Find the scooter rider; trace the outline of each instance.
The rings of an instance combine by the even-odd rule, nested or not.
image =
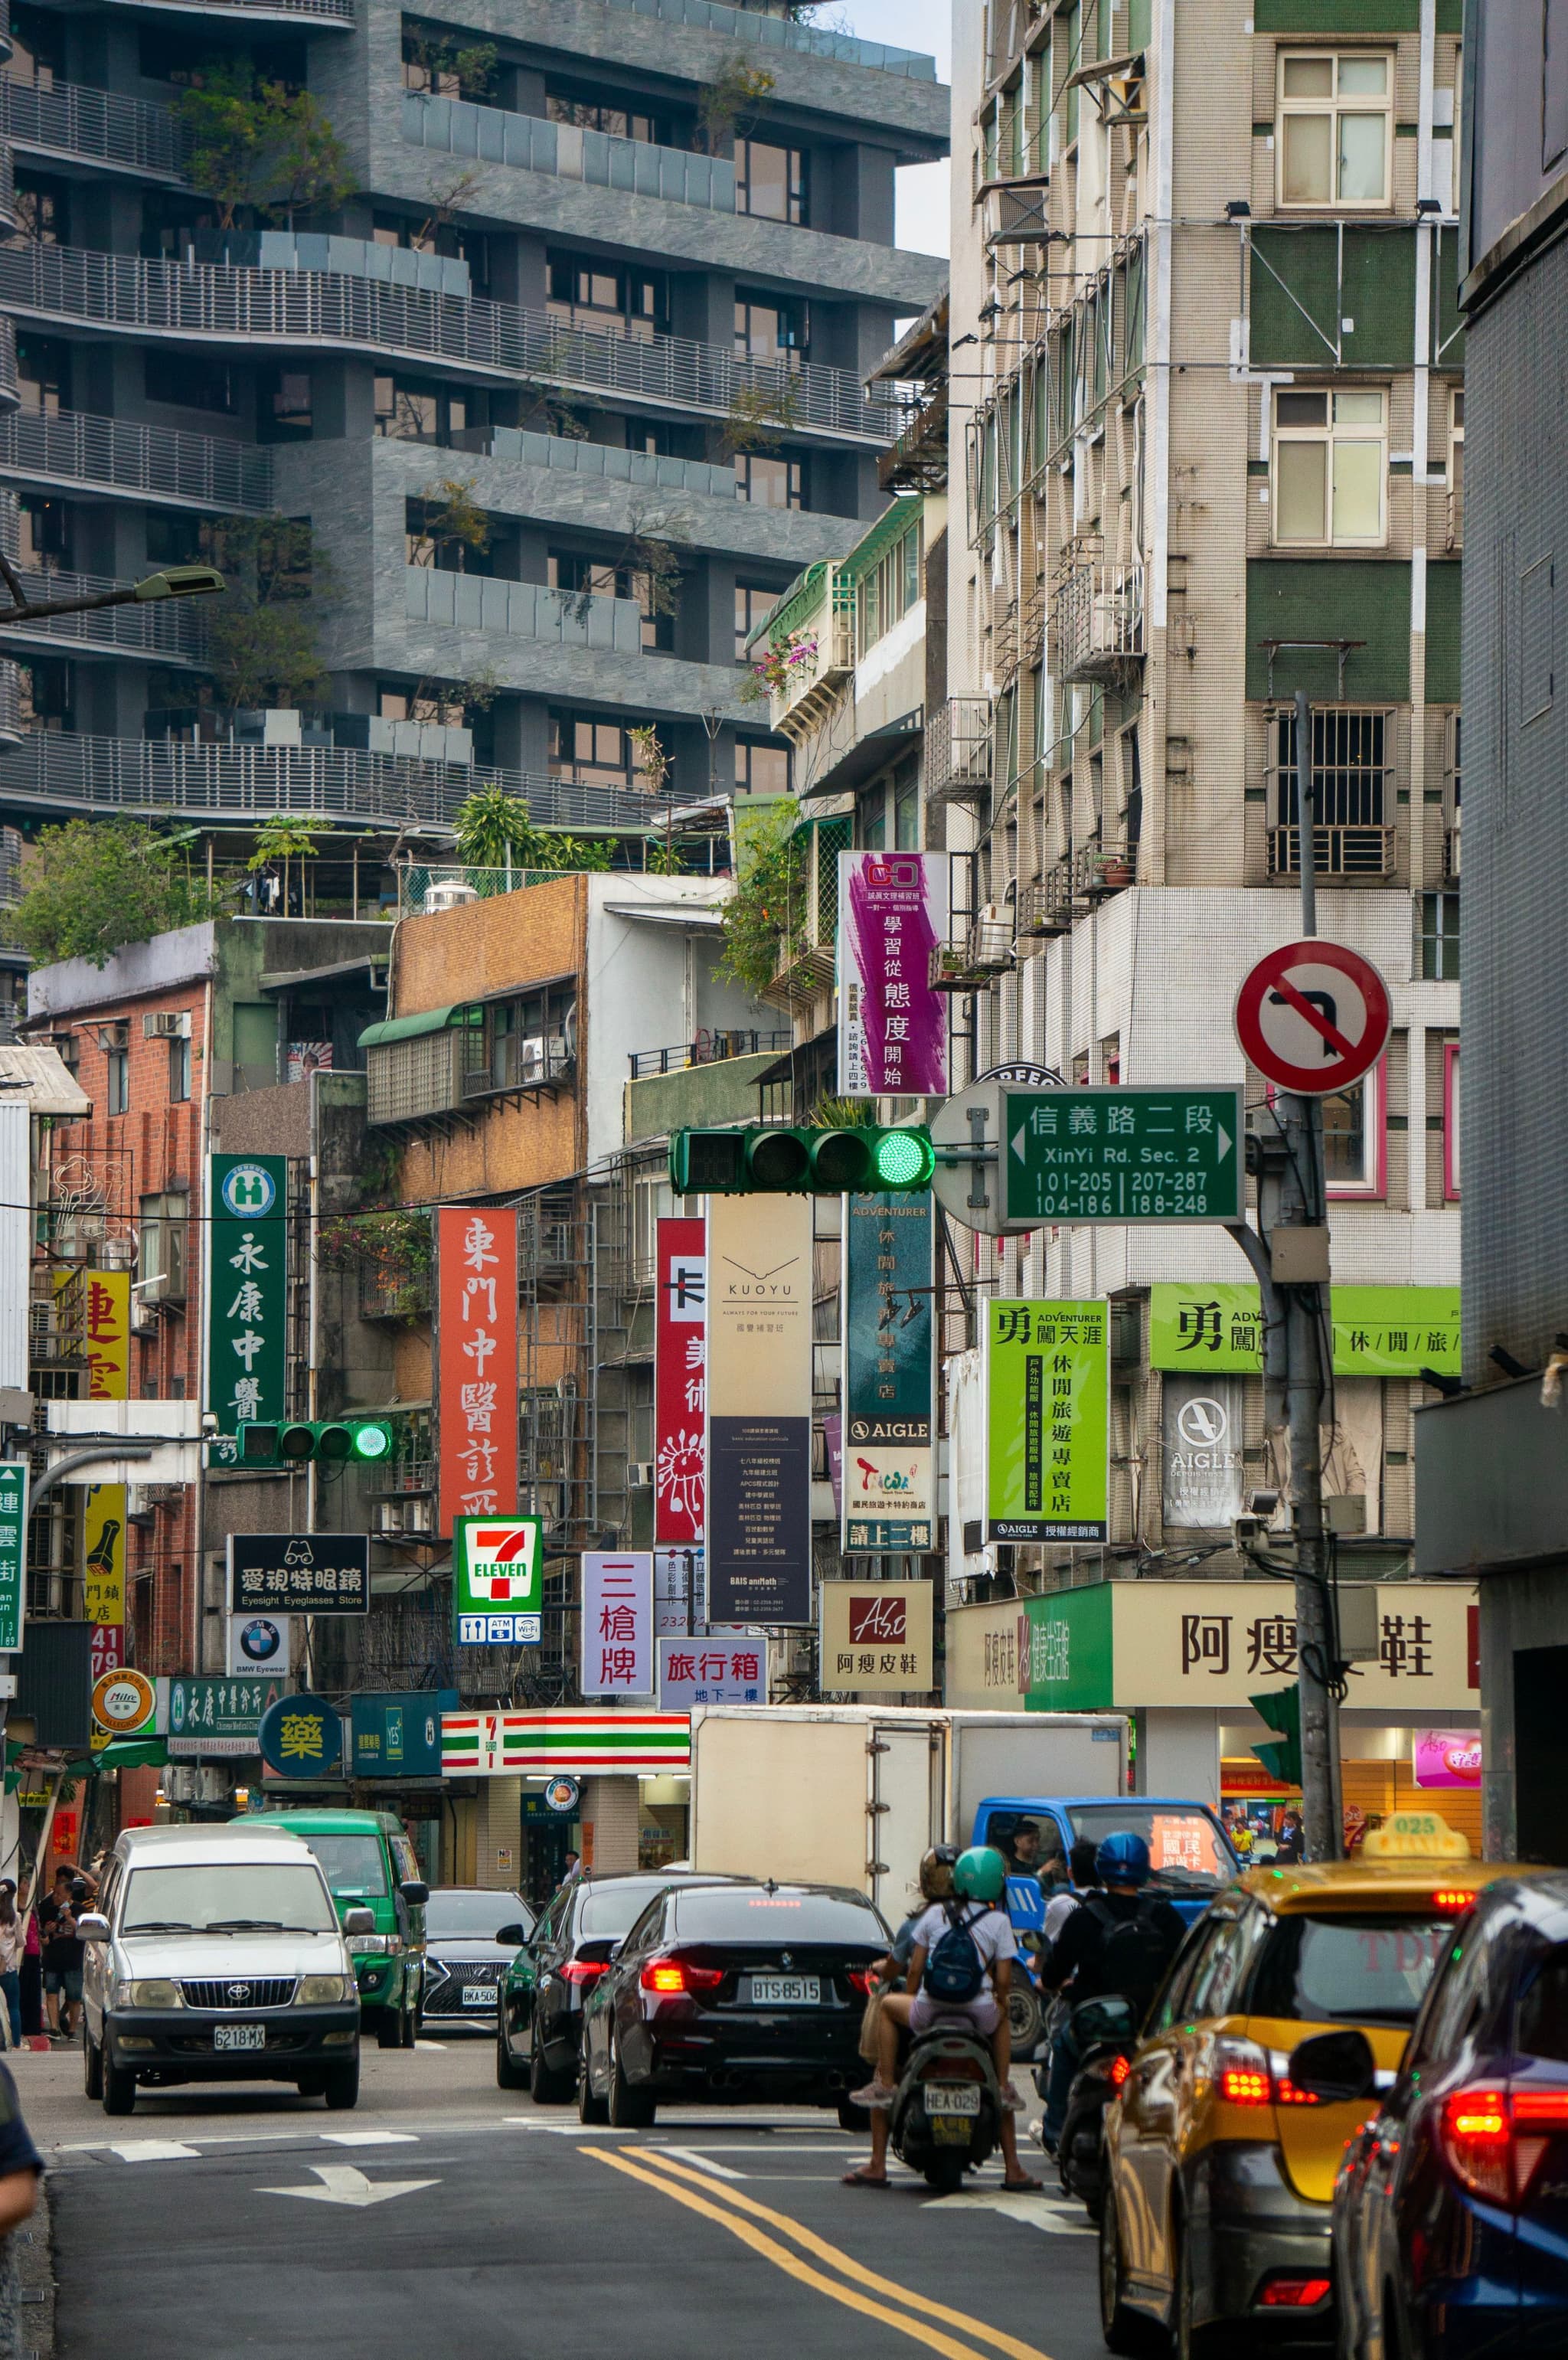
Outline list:
[[[1010,2037],[1007,2004],[1017,1944],[1005,1906],[1006,1863],[1001,1854],[989,1847],[973,1847],[960,1854],[953,1869],[953,1896],[931,1903],[915,1924],[906,1991],[888,1994],[880,2011],[878,2059],[871,2081],[852,2099],[871,2111],[873,2147],[869,2165],[845,2175],[848,2184],[885,2186],[888,2111],[896,2096],[898,2038],[903,2026],[916,2036],[941,2024],[963,2022],[989,2039],[1002,2099],[1001,2133],[1007,2187],[1020,2190],[1040,2186],[1023,2169],[1018,2156],[1015,2114],[1020,2102],[1010,2082]],[[979,1989],[970,1998],[957,1999],[923,1988],[928,1964],[934,1961],[933,1984],[941,1984],[946,1950],[955,1938],[972,1947],[980,1971]]]
[[[1140,2023],[1185,1935],[1185,1924],[1172,1906],[1143,1892],[1151,1874],[1150,1851],[1141,1837],[1128,1830],[1105,1837],[1095,1855],[1095,1870],[1102,1890],[1087,1894],[1067,1918],[1040,1972],[1043,1987],[1055,1992],[1069,1986],[1073,2009],[1088,1999],[1114,1996],[1125,1999]],[[1042,2144],[1053,2154],[1065,2119],[1068,2097],[1080,2058],[1071,2016],[1053,2042],[1041,2135]]]

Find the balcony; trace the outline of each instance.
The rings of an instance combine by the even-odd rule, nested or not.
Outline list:
[[[955,697],[934,708],[928,721],[925,738],[926,801],[931,805],[983,797],[990,786],[992,773],[992,705],[985,697]]]
[[[661,1137],[677,1128],[730,1124],[758,1120],[758,1087],[763,1076],[791,1048],[791,1032],[788,1030],[711,1032],[688,1044],[634,1054],[625,1095],[625,1136],[627,1143]]]
[[[405,568],[405,617],[408,621],[441,628],[498,632],[569,646],[603,650],[625,655],[643,654],[641,607],[634,600],[554,590],[543,585],[441,572],[426,567]]]
[[[663,822],[669,802],[597,785],[582,785],[547,776],[337,748],[189,744],[36,731],[0,753],[0,792],[8,807],[88,813],[108,810],[249,820],[277,813],[308,814],[397,832],[410,820],[450,829],[461,804],[475,788],[494,784],[525,799],[536,825],[581,832],[645,835]]]
[[[744,1056],[779,1054],[792,1045],[789,1030],[763,1032],[744,1030],[701,1032],[694,1041],[649,1051],[630,1054],[629,1061],[631,1080],[668,1075]]]
[[[1107,844],[1095,839],[1078,847],[1073,856],[1073,870],[1074,900],[1092,907],[1131,887],[1136,881],[1137,847],[1119,844]]]
[[[161,7],[175,15],[298,26],[302,21],[320,27],[352,27],[354,22],[354,0],[112,0],[112,5],[125,5],[141,14]]]
[[[51,414],[21,410],[0,419],[0,477],[56,489],[114,488],[131,497],[240,513],[267,513],[273,508],[272,461],[268,449],[201,435],[148,427],[78,411]]]
[[[800,586],[772,612],[759,637],[765,643],[760,661],[754,660],[755,672],[768,690],[769,727],[798,747],[818,728],[855,670],[855,581],[848,563],[822,563],[809,568]]]
[[[1047,940],[1068,933],[1075,916],[1074,897],[1073,858],[1070,855],[1053,863],[1040,881],[1020,886],[1018,897],[1017,933],[1019,942]]]
[[[1315,825],[1312,831],[1315,874],[1321,880],[1387,879],[1396,873],[1397,831],[1394,825],[1360,822]],[[1271,826],[1269,832],[1269,873],[1271,878],[1297,878],[1300,873],[1300,828],[1295,825]]]
[[[125,654],[140,654],[165,662],[200,667],[206,659],[205,620],[193,605],[172,601],[122,606],[37,619],[24,618],[6,624],[6,645],[49,648],[66,642]],[[126,586],[113,577],[63,571],[43,574],[23,572],[21,577],[28,600],[38,602],[92,595]]]
[[[784,1009],[808,1004],[835,978],[838,911],[838,853],[850,847],[853,822],[847,815],[837,815],[803,823],[797,828],[795,841],[804,838],[803,880],[804,906],[794,911],[793,930],[780,940],[774,978],[761,997]]]
[[[1143,579],[1141,565],[1115,566],[1098,559],[1071,566],[1056,585],[1052,603],[1052,635],[1062,679],[1074,683],[1123,681],[1145,655]]]
[[[930,492],[944,489],[949,478],[949,391],[944,383],[934,389],[893,443],[877,455],[877,468],[879,487],[887,492],[909,491]]]
[[[128,96],[73,83],[56,82],[50,89],[6,78],[0,81],[0,136],[29,155],[82,160],[166,181],[183,181],[188,141],[173,110]]]
[[[913,81],[936,82],[935,58],[726,5],[718,0],[608,0],[608,5],[645,17],[717,32],[741,39],[749,50],[789,49],[843,64],[868,68]]]
[[[1043,582],[1036,579],[1007,600],[996,612],[993,628],[992,666],[995,678],[999,684],[1010,681],[1018,671],[1039,661],[1043,655],[1045,634],[1045,593]]]
[[[404,93],[400,127],[405,142],[428,149],[576,180],[587,183],[734,214],[735,208],[735,174],[730,161],[558,123],[552,120],[422,93]]]
[[[853,371],[748,356],[681,337],[657,336],[645,343],[564,325],[548,313],[323,269],[241,268],[155,261],[27,242],[0,248],[0,307],[25,319],[202,344],[365,351],[380,355],[446,362],[479,378],[530,379],[596,395],[609,394],[657,410],[728,420],[744,394],[791,433],[876,444],[890,439],[900,413],[889,399],[869,399]]]
[[[735,504],[738,496],[734,466],[632,451],[565,436],[503,427],[453,434],[452,447],[480,455],[623,482],[643,487],[683,491]]]

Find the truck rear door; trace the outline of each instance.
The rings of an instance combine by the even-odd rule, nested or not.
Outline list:
[[[887,1721],[870,1724],[867,1741],[867,1891],[895,1929],[917,1895],[920,1858],[938,1838],[940,1734],[927,1724]]]

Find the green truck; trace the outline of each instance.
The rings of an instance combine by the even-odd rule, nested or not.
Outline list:
[[[248,1824],[263,1826],[279,1820],[307,1842],[322,1868],[342,1921],[352,1911],[369,1909],[376,1919],[374,1935],[355,1934],[351,1940],[365,2033],[374,2032],[380,2048],[414,2048],[423,2000],[426,1885],[411,1843],[399,1819],[389,1812],[302,1807],[254,1815]]]

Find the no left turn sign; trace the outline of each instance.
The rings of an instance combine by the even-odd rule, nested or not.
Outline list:
[[[1376,968],[1363,956],[1338,944],[1310,938],[1270,951],[1253,967],[1242,984],[1236,1003],[1234,1030],[1251,1065],[1277,1087],[1301,1095],[1326,1095],[1353,1086],[1371,1070],[1384,1052],[1390,1030],[1391,1010],[1388,990]]]

